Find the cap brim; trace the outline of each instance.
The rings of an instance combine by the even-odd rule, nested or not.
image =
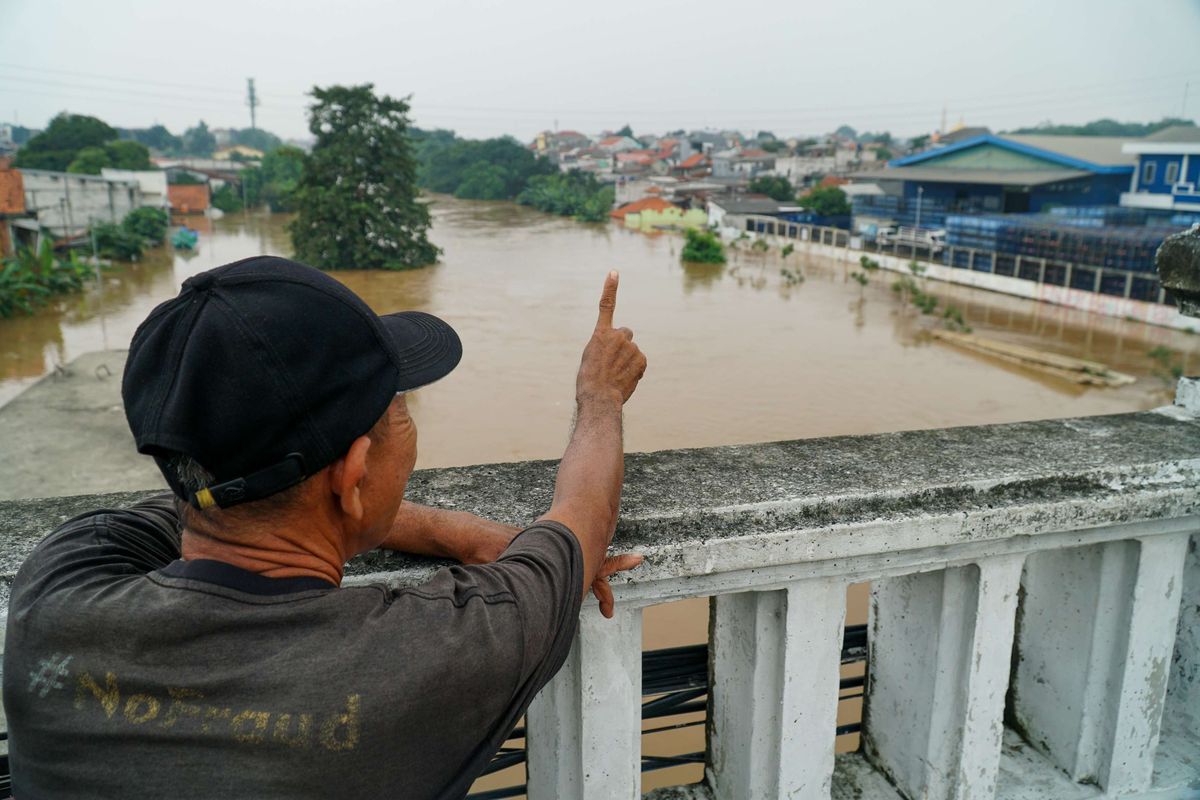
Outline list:
[[[462,346],[458,335],[450,325],[433,315],[417,311],[406,311],[381,316],[380,319],[386,331],[391,335],[400,359],[400,378],[396,391],[410,391],[434,382],[444,377],[456,367],[462,357]]]

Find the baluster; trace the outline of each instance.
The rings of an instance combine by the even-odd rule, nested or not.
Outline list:
[[[869,756],[908,796],[931,800],[961,800],[992,797],[995,792],[1022,556],[1016,555],[985,560],[974,565],[880,580],[873,583],[868,688],[864,711],[864,745]]]
[[[629,800],[640,797],[641,729],[641,609],[617,606],[613,620],[604,619],[594,605],[586,604],[580,618],[580,629],[564,667],[533,701],[528,712],[528,797],[533,800]]]
[[[1188,534],[1169,534],[1031,556],[1023,580],[1025,598],[1021,618],[1017,669],[1013,689],[1015,717],[1026,738],[1077,781],[1097,783],[1110,793],[1142,791],[1150,786],[1178,617]]]
[[[712,688],[708,778],[718,800],[736,800],[785,797],[795,800],[828,800],[833,769],[840,661],[844,625],[846,584],[842,579],[799,581],[782,590],[717,596],[713,601],[712,646]]]

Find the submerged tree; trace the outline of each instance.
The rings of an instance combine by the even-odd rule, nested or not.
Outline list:
[[[290,227],[297,258],[323,269],[405,269],[434,263],[441,251],[426,238],[431,220],[427,206],[417,199],[417,166],[410,143],[407,101],[376,95],[371,84],[355,86],[314,87],[312,94],[316,101],[310,110],[309,129],[317,141],[307,159],[293,199],[299,214]]]

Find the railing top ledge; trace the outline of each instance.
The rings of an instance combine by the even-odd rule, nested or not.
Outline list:
[[[885,551],[1200,514],[1200,420],[1178,408],[1175,413],[1152,412],[632,454],[627,457],[627,483],[614,548],[646,552],[648,563],[629,577],[634,582],[670,579],[790,561],[818,560],[863,553],[866,546]],[[557,461],[533,461],[417,471],[410,482],[408,499],[525,525],[550,506]],[[0,502],[0,604],[6,605],[7,587],[24,557],[48,531],[65,519],[91,509],[126,505],[152,493],[126,493]],[[393,554],[373,553],[355,560],[346,571],[350,577],[388,573],[389,580],[402,584],[420,580],[438,565],[434,562]],[[854,535],[865,527],[899,527],[913,520],[956,520],[953,531],[930,525],[918,541],[892,536],[884,546]],[[723,542],[750,542],[734,564],[702,557]]]

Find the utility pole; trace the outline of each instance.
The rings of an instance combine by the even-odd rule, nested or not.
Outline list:
[[[256,94],[254,78],[247,78],[248,85],[247,104],[250,108],[251,126],[252,130],[256,129],[256,109],[258,105],[258,99]]]

